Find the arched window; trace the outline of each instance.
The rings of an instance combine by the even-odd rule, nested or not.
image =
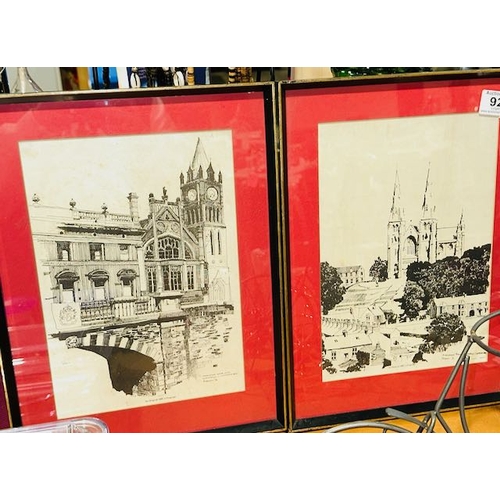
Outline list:
[[[172,259],[178,259],[180,256],[180,241],[175,238],[167,236],[159,239],[158,244],[158,252],[159,258],[163,260]],[[148,259],[154,259],[154,240],[146,247],[145,258]]]
[[[122,287],[122,297],[132,297],[134,293],[134,281],[138,274],[132,269],[121,269],[117,274],[119,280],[120,280]]]
[[[93,285],[94,299],[96,301],[106,300],[106,285],[109,280],[109,276],[107,272],[103,270],[95,270],[88,274],[88,278],[92,281]]]
[[[79,280],[79,276],[75,273],[69,270],[65,270],[60,272],[55,276],[59,289],[60,294],[59,299],[60,303],[75,302],[75,283]]]
[[[158,242],[158,248],[159,258],[163,260],[176,259],[182,258],[181,245],[181,240],[171,237],[162,237]],[[145,247],[145,260],[152,260],[155,258],[154,247],[154,241],[152,241]],[[191,260],[194,258],[192,249],[184,242],[184,247],[185,259]]]
[[[417,247],[415,239],[411,236],[406,239],[406,244],[405,248],[406,252],[406,255],[411,256],[416,256],[417,252]]]

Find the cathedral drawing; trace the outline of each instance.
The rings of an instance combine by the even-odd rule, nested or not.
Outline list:
[[[429,169],[424,190],[421,211],[419,220],[407,219],[401,200],[401,191],[399,177],[396,173],[389,219],[387,227],[387,258],[388,278],[405,278],[407,267],[413,262],[428,262],[432,263],[449,256],[460,257],[465,249],[465,230],[463,212],[457,216],[457,225],[452,227],[442,227],[438,225],[438,220],[435,215],[435,207],[433,201],[432,183]]]
[[[489,259],[495,215],[495,181],[497,177],[498,130],[472,114],[453,114],[436,117],[424,116],[350,122],[348,128],[342,123],[322,124],[319,146],[320,263],[326,262],[336,267],[338,276],[334,282],[325,271],[321,276],[322,292],[335,283],[338,294],[334,305],[321,297],[322,310],[321,327],[322,382],[423,370],[451,365],[462,347],[459,343],[442,344],[438,350],[419,355],[428,348],[429,334],[447,323],[449,314],[468,329],[490,309],[491,264]],[[358,279],[355,269],[365,267],[365,279]],[[486,136],[491,137],[492,147],[487,153],[484,147]],[[365,136],[367,141],[361,145],[357,139]],[[351,176],[355,167],[356,179]],[[478,357],[473,362],[486,360]]]

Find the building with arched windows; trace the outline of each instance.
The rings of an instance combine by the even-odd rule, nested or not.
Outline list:
[[[183,291],[181,303],[194,305],[203,303],[226,304],[231,301],[226,234],[226,228],[224,220],[224,200],[222,175],[219,171],[217,176],[203,148],[202,143],[198,140],[194,154],[186,173],[180,173],[180,196],[171,202],[165,188],[161,199],[156,199],[152,192],[149,196],[149,214],[146,220],[141,221],[141,225],[144,230],[143,240],[148,292],[156,296],[169,292]]]
[[[428,309],[429,317],[433,319],[442,315],[443,314],[452,314],[461,317],[479,317],[488,313],[489,307],[489,293],[483,293],[485,294],[466,295],[455,297],[434,298],[429,302]]]
[[[152,193],[148,196],[148,217],[140,218],[138,196],[134,191],[128,194],[129,213],[114,213],[104,203],[100,211],[80,209],[72,199],[67,207],[46,206],[35,194],[29,207],[46,328],[49,334],[82,327],[147,320],[162,314],[174,314],[194,308],[231,308],[231,299],[224,208],[222,173],[216,175],[199,139],[192,160],[186,172],[180,174],[178,195],[171,201],[165,187],[159,199]]]

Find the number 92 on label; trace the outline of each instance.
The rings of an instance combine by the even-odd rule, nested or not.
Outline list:
[[[479,109],[479,115],[489,115],[500,116],[500,91],[492,90],[482,90],[481,97]]]

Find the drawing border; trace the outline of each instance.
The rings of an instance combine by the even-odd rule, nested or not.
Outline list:
[[[282,292],[280,251],[276,235],[279,225],[277,157],[275,126],[275,85],[271,82],[230,86],[222,85],[145,89],[64,92],[0,96],[0,135],[4,151],[0,179],[4,192],[8,193],[0,220],[0,276],[3,290],[7,324],[15,375],[15,386],[19,399],[20,426],[57,421],[31,233],[18,146],[24,140],[158,133],[194,132],[226,129],[232,131],[233,142],[242,315],[243,319],[243,343],[246,389],[242,392],[90,415],[102,419],[112,432],[251,432],[263,431],[278,432],[285,430],[285,381],[283,367],[284,338],[282,332],[283,316],[280,312]],[[82,126],[70,127],[69,116],[77,121],[88,112],[104,121],[87,122],[84,134]],[[258,213],[259,225],[253,224]]]
[[[339,121],[364,120],[455,113],[477,113],[482,89],[500,90],[500,73],[497,69],[351,78],[335,78],[331,80],[280,82],[278,90],[280,137],[282,145],[281,167],[284,178],[284,203],[286,207],[287,233],[284,237],[289,274],[287,278],[287,304],[290,320],[287,329],[288,426],[292,432],[323,428],[337,423],[385,416],[385,407],[392,406],[415,412],[427,410],[437,398],[451,367],[326,382],[322,381],[321,356],[320,246],[318,171],[318,127],[320,123]],[[476,404],[498,400],[498,393],[492,377],[477,378],[499,368],[490,356],[487,362],[470,368],[475,375],[473,384],[468,388],[469,402]],[[494,251],[500,243],[500,208],[496,200],[492,247],[490,311],[500,308],[500,256]],[[498,347],[500,340],[493,324],[490,328],[490,342]],[[457,390],[452,390],[446,404],[456,407]],[[500,180],[497,173],[496,193],[500,192]],[[500,164],[500,151],[497,157],[497,172]]]

